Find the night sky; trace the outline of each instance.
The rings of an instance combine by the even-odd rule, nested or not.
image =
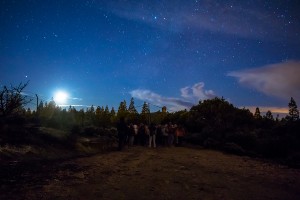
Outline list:
[[[151,112],[160,109],[152,105],[165,106],[171,111],[189,108],[200,100],[223,96],[227,100],[236,106],[250,108],[258,106],[263,111],[270,109],[275,113],[285,111],[291,96],[300,104],[300,4],[298,0],[266,1],[259,0],[233,1],[219,1],[205,0],[187,1],[183,0],[139,1],[122,1],[36,0],[1,0],[0,9],[0,86],[30,81],[23,94],[30,96],[37,94],[43,101],[49,101],[60,91],[67,93],[67,100],[56,103],[63,105],[74,105],[78,108],[85,108],[89,106],[106,106],[118,108],[120,101],[126,100],[128,105],[131,97],[134,97],[136,107],[145,101],[151,103]]]

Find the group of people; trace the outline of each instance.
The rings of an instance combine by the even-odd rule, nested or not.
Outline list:
[[[172,145],[180,146],[182,145],[183,139],[186,133],[184,128],[180,125],[172,124],[171,122],[167,124],[163,125],[159,124],[159,125],[152,123],[150,125],[144,124],[137,125],[133,123],[128,125],[122,117],[117,125],[118,135],[119,141],[118,150],[122,150],[126,144],[129,148],[134,145],[138,145],[151,147],[156,148],[157,145],[168,146],[174,146]]]

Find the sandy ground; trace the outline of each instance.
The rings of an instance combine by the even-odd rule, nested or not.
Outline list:
[[[120,152],[114,152],[52,163],[47,163],[13,164],[2,166],[1,177],[0,199],[119,199],[173,199],[279,199],[300,199],[300,170],[257,160],[247,157],[234,156],[215,151],[200,149],[179,147],[150,149],[145,147],[134,147]]]

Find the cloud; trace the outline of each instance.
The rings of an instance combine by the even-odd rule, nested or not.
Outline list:
[[[192,102],[186,101],[182,99],[170,97],[164,97],[160,95],[149,90],[144,90],[138,89],[130,92],[131,96],[135,98],[149,102],[158,106],[162,106],[169,105],[181,108],[189,108],[194,105],[193,104]]]
[[[260,112],[262,116],[266,115],[266,112],[271,111],[272,115],[273,115],[274,119],[278,117],[280,120],[280,118],[284,118],[288,115],[289,111],[287,107],[275,107],[259,106],[246,106],[243,108],[249,109],[254,115],[256,108],[257,107],[259,107]],[[242,107],[241,108],[242,110]]]
[[[274,114],[288,114],[289,112],[287,107],[271,107],[259,106],[259,108],[260,112],[264,114],[268,111],[270,111]],[[254,114],[257,107],[258,106],[245,106],[246,109],[248,109]],[[275,115],[274,117],[276,117]]]
[[[205,90],[204,88],[205,84],[202,82],[200,82],[195,84],[191,87],[188,86],[180,89],[181,93],[181,95],[183,98],[193,100],[194,102],[196,101],[208,99],[213,98],[216,96],[212,90]]]
[[[111,12],[123,18],[149,24],[150,26],[162,28],[174,32],[182,32],[191,28],[200,31],[208,31],[218,33],[222,33],[230,35],[236,35],[245,38],[249,38],[275,40],[281,40],[284,38],[288,38],[292,41],[297,41],[298,36],[295,33],[299,32],[299,27],[297,27],[296,23],[290,23],[289,19],[284,17],[279,17],[270,10],[269,11],[262,9],[264,5],[259,1],[256,1],[249,5],[241,1],[231,4],[227,2],[206,0],[206,1],[198,1],[196,6],[194,2],[175,3],[172,1],[165,1],[165,3],[154,3],[151,1],[140,1],[137,3],[134,1],[127,1],[123,3],[111,1],[107,5]],[[288,32],[281,28],[286,26],[288,30]],[[286,24],[289,24],[288,28]]]
[[[204,90],[204,82],[200,82],[195,84],[192,87],[188,86],[180,89],[182,98],[166,97],[156,93],[149,90],[137,89],[130,92],[131,96],[138,99],[151,103],[158,106],[167,106],[169,110],[174,111],[189,109],[194,105],[201,99],[202,100],[212,98],[216,96],[212,90]]]
[[[274,64],[252,69],[245,70],[235,71],[228,73],[228,75],[237,78],[240,83],[256,90],[270,96],[274,96],[279,98],[284,99],[292,97],[299,100],[300,98],[300,80],[299,76],[300,72],[300,61],[290,61],[282,63]]]
[[[82,98],[74,97],[68,99],[75,100],[82,101]]]
[[[75,104],[60,104],[57,106],[62,107],[71,107],[69,106],[74,107],[84,107],[88,108],[92,106],[91,105],[87,105]]]

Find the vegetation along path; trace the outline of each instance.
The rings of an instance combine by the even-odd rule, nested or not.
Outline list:
[[[300,199],[300,170],[252,159],[253,158],[230,155],[215,151],[180,147],[149,149],[145,147],[134,147],[120,152],[114,152],[52,163],[44,163],[25,165],[19,169],[15,167],[9,169],[19,171],[9,180],[1,179],[0,199],[126,199],[241,199]]]

